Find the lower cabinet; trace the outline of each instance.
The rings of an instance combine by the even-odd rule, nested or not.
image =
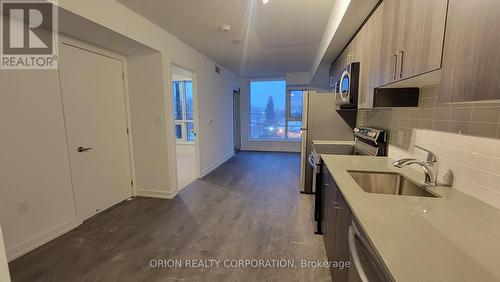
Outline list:
[[[335,222],[332,220],[335,216],[335,212],[331,205],[331,201],[334,197],[333,180],[330,175],[326,167],[327,166],[322,166],[322,205],[321,204],[322,209],[321,224],[323,235],[326,253],[329,260],[334,258],[334,254],[335,238],[334,226]]]
[[[323,229],[324,241],[327,257],[329,261],[344,262],[349,260],[348,232],[352,219],[352,214],[350,209],[332,177],[327,170],[322,173],[323,177],[323,196],[324,203],[323,208],[324,220]],[[330,268],[333,281],[348,281],[349,269],[347,268],[339,269],[335,268]]]
[[[354,217],[346,201],[327,168],[323,165],[322,176],[322,220],[323,236],[328,261],[343,262],[349,261],[350,267],[341,269],[337,268],[330,268],[332,279],[335,282],[354,282],[363,281],[380,282],[393,281],[392,277],[388,273],[376,254],[376,252]]]

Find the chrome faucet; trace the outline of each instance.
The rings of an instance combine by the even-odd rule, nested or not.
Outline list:
[[[402,168],[408,165],[416,164],[422,167],[424,171],[425,177],[425,184],[428,185],[433,186],[437,185],[438,173],[439,168],[436,156],[433,152],[419,146],[414,146],[425,151],[428,153],[427,160],[426,162],[411,158],[405,158],[397,161],[392,164],[398,168]]]

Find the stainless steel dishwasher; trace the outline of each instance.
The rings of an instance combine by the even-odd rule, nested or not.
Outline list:
[[[349,271],[349,282],[383,282],[394,281],[393,279],[386,269],[368,240],[359,227],[359,225],[353,220],[348,232],[349,234],[348,241],[351,265]]]

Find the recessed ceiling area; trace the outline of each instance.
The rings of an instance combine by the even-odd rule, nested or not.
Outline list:
[[[236,74],[242,76],[250,77],[269,76],[281,76],[291,72],[306,72],[310,70],[329,17],[334,0],[270,0],[265,4],[260,0],[212,0],[208,1],[192,0],[117,0],[122,4],[156,24]],[[228,25],[232,28],[228,31],[221,31],[221,25]]]

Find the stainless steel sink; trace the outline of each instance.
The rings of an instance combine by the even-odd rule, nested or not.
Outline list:
[[[424,187],[416,184],[402,175],[397,173],[389,172],[380,172],[358,171],[347,171],[364,191],[369,193],[399,195],[404,195],[424,197],[432,197],[436,198],[440,196],[431,192]]]

